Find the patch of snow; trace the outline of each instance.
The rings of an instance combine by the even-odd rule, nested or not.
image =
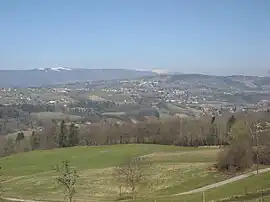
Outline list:
[[[67,71],[71,71],[71,69],[66,67],[52,67],[54,68],[49,68],[53,71],[63,71],[61,70]]]
[[[37,68],[37,70],[48,72],[49,71],[59,71],[57,72],[64,71],[71,71],[72,69],[65,67],[54,67],[52,68]]]
[[[152,72],[159,74],[167,74],[170,72],[168,70],[160,69],[153,69]]]
[[[151,72],[151,70],[147,69],[135,69],[135,71],[144,71]]]

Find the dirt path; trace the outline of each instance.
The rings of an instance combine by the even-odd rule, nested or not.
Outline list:
[[[17,198],[7,197],[5,197],[1,198],[7,201],[20,202],[48,202],[57,201],[61,201],[58,199],[46,201],[42,200],[26,200]],[[77,199],[76,197],[76,201],[90,202],[94,202],[101,201],[99,202],[104,202],[106,201],[102,201],[94,199],[90,200],[92,199],[85,200],[87,199]]]
[[[224,185],[227,184],[249,177],[257,174],[257,171],[253,171],[251,172],[234,177],[231,178],[223,181],[212,184],[196,189],[185,192],[180,193],[172,195],[170,196],[178,196],[192,194],[209,190],[210,189],[219,187]],[[268,172],[270,171],[270,168],[264,168],[266,169],[261,169],[260,168],[259,173],[263,173]]]
[[[209,185],[196,189],[191,190],[186,192],[182,192],[177,194],[170,195],[158,197],[156,198],[162,198],[175,196],[179,196],[184,195],[193,194],[209,190],[210,189],[219,187],[230,183],[238,181],[257,174],[257,171],[254,171],[244,174],[222,181]],[[16,198],[6,197],[6,198],[4,197],[3,199],[8,201],[21,202],[46,202],[44,201],[26,200]],[[260,168],[259,173],[265,173],[270,171],[270,168],[266,168],[265,169],[261,169]],[[130,201],[128,200],[122,200],[125,201]],[[81,199],[77,199],[75,200],[79,200]],[[89,201],[91,201],[90,199]]]
[[[8,201],[21,202],[39,202],[41,201],[27,200],[16,198],[4,197],[3,199]]]

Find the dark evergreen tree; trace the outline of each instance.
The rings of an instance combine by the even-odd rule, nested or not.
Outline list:
[[[228,119],[227,124],[227,130],[230,131],[234,123],[235,123],[236,119],[234,115],[233,115]]]
[[[32,149],[33,150],[35,150],[39,148],[40,144],[40,140],[38,135],[33,131],[31,136],[30,141]]]
[[[69,127],[69,129],[67,139],[67,146],[69,146],[69,147],[78,145],[79,141],[78,134],[78,130],[74,123],[71,123]]]
[[[23,132],[19,132],[16,137],[16,142],[19,142],[24,139],[24,133]]]
[[[66,127],[65,122],[63,119],[60,125],[60,131],[58,139],[59,143],[59,147],[65,147],[69,146],[67,144],[67,131]]]

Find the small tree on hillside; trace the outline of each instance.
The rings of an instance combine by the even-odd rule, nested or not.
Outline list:
[[[72,202],[74,196],[76,192],[75,189],[76,181],[78,177],[76,169],[71,167],[69,161],[63,161],[61,165],[60,166],[58,165],[56,166],[56,170],[58,174],[58,176],[56,179],[57,183],[64,188],[65,194],[65,195],[68,199],[69,202]]]
[[[115,178],[119,183],[120,191],[120,196],[121,194],[121,187],[124,187],[129,190],[134,194],[139,186],[145,184],[143,183],[147,182],[147,177],[146,177],[150,172],[150,165],[145,162],[144,162],[139,158],[134,157],[134,158],[129,159],[124,165],[116,167],[114,172],[113,174]]]

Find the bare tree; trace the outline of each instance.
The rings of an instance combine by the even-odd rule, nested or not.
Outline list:
[[[231,145],[223,151],[222,150],[218,158],[218,163],[217,165],[218,169],[223,170],[231,171],[231,172],[244,170],[252,166],[253,164],[252,140],[249,134],[248,128],[245,123],[244,121],[239,121],[233,126],[231,135],[232,135]]]
[[[258,132],[257,130],[259,125],[255,124],[255,129],[254,133],[251,127],[248,122],[249,121],[245,121],[246,124],[249,130],[249,132],[253,140],[255,140],[255,151],[256,161],[255,159],[256,165],[256,169],[258,175],[259,172],[259,154],[258,139]]]
[[[1,173],[2,169],[2,166],[0,166],[0,200],[2,200],[2,197],[4,190],[2,186],[2,180],[3,182],[2,175],[2,171]]]
[[[134,194],[135,194],[137,188],[141,185],[145,184],[147,181],[147,177],[146,177],[151,167],[151,165],[140,158],[136,157],[132,157],[134,158],[129,159],[124,165],[116,167],[114,172],[113,174],[115,178],[119,183],[120,191],[120,196],[121,194],[121,187],[124,187],[129,190]]]
[[[58,184],[63,187],[65,192],[65,196],[67,197],[69,202],[72,202],[74,196],[76,192],[75,187],[77,178],[79,177],[77,174],[77,173],[76,169],[71,167],[69,161],[64,160],[60,166],[58,165],[56,166],[56,170],[58,173],[59,174],[57,178],[56,179]]]

